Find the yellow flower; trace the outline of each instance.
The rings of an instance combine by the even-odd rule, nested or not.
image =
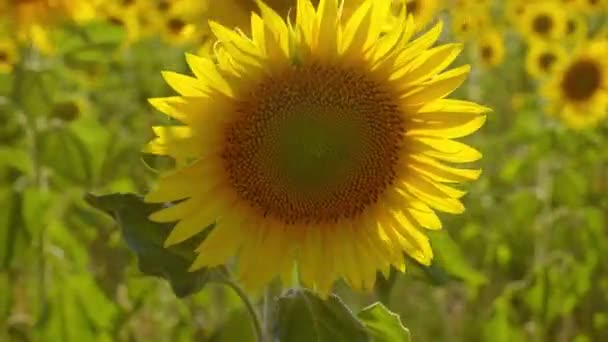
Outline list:
[[[513,25],[519,29],[522,22],[521,18],[522,19],[527,8],[528,8],[526,0],[511,0],[509,1],[505,1],[504,7],[505,13],[505,18],[507,22],[511,25]]]
[[[496,66],[501,64],[504,58],[505,50],[503,38],[502,34],[497,30],[491,29],[485,32],[480,38],[478,42],[479,55],[481,60],[484,65],[492,67]]]
[[[264,3],[259,2],[261,16],[251,15],[251,37],[216,23],[209,24],[218,40],[215,50],[217,65],[209,58],[186,55],[195,78],[167,71],[162,74],[180,96],[150,99],[155,108],[184,123],[180,126],[153,127],[158,137],[147,145],[144,151],[174,157],[178,168],[160,178],[156,188],[145,196],[147,202],[178,202],[151,215],[152,221],[177,223],[166,241],[166,246],[181,243],[215,222],[215,226],[201,246],[190,270],[223,264],[232,256],[238,255],[240,279],[248,289],[257,290],[277,276],[290,280],[295,261],[302,284],[327,295],[334,281],[341,277],[355,289],[372,289],[377,269],[387,273],[391,265],[404,271],[404,252],[426,266],[431,262],[432,250],[423,228],[440,229],[441,223],[434,210],[462,214],[464,192],[452,185],[478,178],[480,170],[453,167],[447,163],[469,163],[482,157],[475,149],[451,139],[467,136],[483,125],[488,109],[470,102],[444,99],[465,80],[470,68],[466,65],[444,72],[462,50],[460,43],[432,47],[441,33],[441,23],[413,41],[413,20],[402,17],[390,31],[381,32],[390,14],[390,0],[365,0],[346,21],[341,19],[338,0],[321,0],[316,9],[309,0],[298,0],[294,23],[289,24]]]
[[[2,38],[0,41],[0,74],[5,73],[9,73],[13,70],[13,65],[17,62],[18,56],[17,47],[13,40],[6,38]]]
[[[406,0],[406,10],[408,14],[413,16],[415,24],[418,29],[422,29],[430,23],[435,17],[441,8],[440,7],[440,0]]]
[[[519,26],[524,36],[528,39],[556,40],[562,38],[566,32],[566,12],[562,5],[555,2],[547,1],[542,1],[538,3],[528,4],[522,16],[520,25]]]
[[[529,74],[531,76],[535,78],[543,78],[553,74],[555,66],[561,64],[567,57],[565,49],[560,45],[555,43],[551,44],[541,41],[534,41],[527,52],[526,57],[526,70]]]
[[[126,34],[126,39],[125,44],[132,43],[140,39],[143,33],[146,33],[142,29],[140,11],[141,8],[145,8],[145,3],[134,1],[121,1],[115,0],[113,1],[107,1],[100,4],[97,9],[99,16],[110,23],[123,28]]]
[[[585,17],[576,12],[574,12],[569,14],[566,20],[565,37],[569,42],[577,43],[585,41],[587,37],[588,29]]]
[[[606,57],[608,53],[608,41],[594,41],[586,44],[569,60],[562,64],[544,90],[545,95],[551,100],[551,113],[560,117],[569,126],[573,128],[582,128],[593,126],[607,115],[608,105],[608,61]]]
[[[472,7],[461,10],[455,11],[454,12],[451,19],[452,29],[453,33],[459,40],[466,41],[478,36],[479,36],[487,24],[486,18],[488,14],[476,7]]]
[[[608,1],[606,0],[578,0],[581,2],[581,6],[584,11],[590,14],[595,15],[600,15],[604,13],[608,10]]]
[[[29,0],[25,1],[0,1],[0,13],[4,14],[4,19],[8,21],[8,25],[16,37],[21,41],[34,44],[41,52],[50,53],[55,49],[49,36],[49,32],[54,26],[70,20],[77,21],[84,21],[92,19],[94,14],[93,5],[91,1],[83,0]]]

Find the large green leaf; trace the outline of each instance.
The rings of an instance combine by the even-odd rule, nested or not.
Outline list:
[[[365,325],[369,334],[374,342],[410,342],[410,335],[409,330],[402,325],[399,315],[390,311],[381,303],[377,302],[365,308],[356,315]]]
[[[323,342],[346,341],[352,342],[363,341],[371,341],[370,337],[362,323],[357,319],[337,295],[329,295],[325,301],[307,289],[291,289],[278,299],[277,317],[273,331],[275,338],[282,342]]]
[[[133,194],[122,194],[116,193],[101,196],[87,195],[86,200],[95,207],[111,215],[121,227],[124,240],[132,251],[137,255],[139,268],[143,273],[167,279],[170,283],[173,290],[178,297],[183,297],[200,291],[206,283],[214,277],[222,276],[224,272],[223,268],[213,269],[204,268],[194,272],[189,272],[188,269],[195,257],[194,249],[203,241],[211,228],[210,226],[193,238],[183,243],[167,248],[162,247],[172,227],[172,224],[161,224],[147,220],[150,214],[160,209],[162,205],[144,203],[140,196]]]

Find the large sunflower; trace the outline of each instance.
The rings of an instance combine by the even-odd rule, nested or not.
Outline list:
[[[608,114],[608,59],[608,41],[596,41],[588,43],[577,52],[575,56],[561,65],[550,82],[549,82],[544,91],[548,98],[552,100],[551,112],[563,119],[568,126],[575,128],[582,128],[594,125]]]
[[[151,99],[152,105],[185,125],[154,127],[158,137],[147,145],[144,151],[175,157],[178,167],[160,179],[156,188],[146,195],[146,202],[179,202],[150,216],[153,221],[178,222],[165,242],[167,246],[182,242],[215,222],[215,227],[200,246],[191,270],[222,264],[233,255],[239,255],[239,277],[246,287],[255,291],[279,274],[290,279],[295,260],[302,283],[326,295],[336,279],[342,277],[354,289],[371,289],[378,269],[387,273],[391,265],[404,271],[404,252],[425,265],[431,262],[432,250],[423,228],[440,229],[441,223],[434,210],[460,214],[465,209],[460,199],[465,193],[451,184],[477,179],[480,170],[455,168],[445,163],[469,163],[482,156],[470,146],[451,140],[475,132],[485,121],[486,108],[470,102],[444,99],[463,82],[469,71],[468,65],[444,72],[461,51],[460,43],[431,47],[440,36],[440,24],[412,42],[413,22],[403,17],[387,32],[380,33],[390,14],[391,0],[365,0],[346,21],[341,19],[338,0],[321,0],[317,8],[308,0],[298,0],[294,24],[289,24],[264,3],[259,2],[261,15],[251,14],[251,37],[212,22],[211,28],[219,41],[215,49],[217,64],[207,57],[186,56],[195,78],[166,71],[163,77],[181,96]]]

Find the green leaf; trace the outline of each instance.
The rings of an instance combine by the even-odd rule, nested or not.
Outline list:
[[[369,334],[374,342],[410,342],[410,331],[402,325],[399,315],[390,311],[381,303],[377,302],[363,309],[357,316],[365,325]]]
[[[194,272],[189,272],[188,269],[195,257],[194,250],[204,239],[210,231],[211,226],[191,239],[177,245],[167,248],[162,247],[172,228],[172,224],[161,224],[147,220],[150,214],[162,208],[162,205],[144,203],[142,197],[134,194],[122,194],[117,193],[98,196],[90,194],[86,195],[86,201],[93,206],[111,215],[121,227],[123,238],[131,250],[137,255],[139,269],[145,274],[164,278],[168,280],[175,294],[179,297],[184,297],[201,290],[208,281],[215,277],[222,276],[223,268],[213,269],[204,268]]]
[[[251,328],[249,313],[245,310],[234,310],[229,315],[214,331],[207,341],[212,342],[230,342],[234,341],[245,342],[255,342],[256,338],[252,329]]]
[[[345,341],[353,342],[362,341],[372,341],[364,326],[352,313],[338,296],[331,294],[325,301],[318,297],[310,291],[305,289],[290,289],[278,299],[278,307],[273,332],[277,340],[283,342],[322,342]]]
[[[77,66],[95,63],[107,62],[109,60],[108,56],[113,50],[117,49],[126,36],[125,30],[119,26],[104,22],[92,22],[82,26],[67,26],[58,38],[61,51],[67,63],[72,66]]]
[[[52,168],[55,174],[64,182],[71,184],[89,185],[92,180],[93,175],[91,157],[86,146],[74,133],[67,129],[48,131],[42,138],[42,153],[41,158],[44,164]]]
[[[488,279],[483,275],[472,267],[462,253],[459,247],[449,235],[446,231],[432,231],[428,233],[431,239],[431,243],[435,256],[432,264],[437,266],[453,277],[464,281],[473,287],[477,287],[486,283]]]
[[[31,165],[30,156],[25,150],[13,147],[4,146],[0,146],[0,166],[5,167],[11,167],[25,174],[30,173],[31,169]]]

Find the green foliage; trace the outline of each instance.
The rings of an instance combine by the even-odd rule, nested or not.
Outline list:
[[[307,342],[352,341],[370,341],[370,337],[367,332],[365,327],[353,314],[340,298],[334,295],[329,295],[327,299],[323,300],[315,295],[311,291],[304,289],[291,289],[278,298],[275,326],[273,330],[275,338],[280,341]]]
[[[164,278],[170,283],[173,290],[178,297],[183,297],[200,291],[212,277],[221,277],[225,272],[222,268],[216,269],[204,268],[190,273],[188,269],[194,260],[195,256],[194,250],[205,238],[213,226],[208,227],[195,237],[177,245],[165,249],[163,245],[172,227],[170,224],[158,224],[147,219],[150,214],[162,208],[162,205],[144,203],[142,198],[133,194],[113,194],[98,196],[88,194],[87,201],[93,206],[111,215],[120,226],[122,231],[123,237],[131,250],[137,255],[139,270],[145,274]]]
[[[375,303],[361,310],[357,316],[364,324],[369,334],[374,342],[410,342],[410,333],[408,329],[403,326],[398,315],[388,310],[385,306],[380,303]]]

